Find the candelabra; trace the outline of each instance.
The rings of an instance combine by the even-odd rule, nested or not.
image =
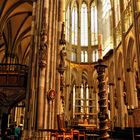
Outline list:
[[[105,88],[105,82],[104,78],[105,68],[106,68],[108,67],[104,64],[103,63],[101,58],[100,60],[99,58],[98,63],[99,64],[95,65],[95,69],[97,70],[98,76],[98,84],[99,82],[98,86],[99,90],[98,89],[99,102],[98,100],[99,106],[99,108],[100,110],[98,114],[99,124],[100,136],[100,140],[107,140],[109,138],[108,129],[108,120],[107,105],[107,94]]]

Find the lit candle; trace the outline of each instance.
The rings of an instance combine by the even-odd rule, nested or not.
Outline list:
[[[100,33],[98,36],[98,53],[99,59],[102,59],[102,35]]]

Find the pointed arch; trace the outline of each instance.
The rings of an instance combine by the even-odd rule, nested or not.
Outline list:
[[[134,53],[134,39],[131,37],[130,36],[128,43],[127,52],[126,50],[127,54],[126,59],[127,64],[126,65],[126,69],[132,69],[132,60]]]

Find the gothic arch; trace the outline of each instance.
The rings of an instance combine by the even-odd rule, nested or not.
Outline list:
[[[124,104],[125,106],[124,97],[123,86],[125,78],[124,80],[124,73],[125,75],[124,70],[124,63],[123,54],[120,52],[119,51],[117,62],[118,62],[117,66],[116,71],[118,74],[117,78],[116,81],[117,79],[116,86],[116,96],[115,94],[116,98],[116,102],[115,106],[117,110],[116,111],[116,118],[117,116],[116,124],[114,125],[119,125],[123,127],[125,126],[125,122],[121,120],[124,118],[125,112],[125,108]]]
[[[117,73],[117,80],[124,80],[124,70],[123,72],[124,66],[124,61],[122,52],[120,51],[118,54],[117,63],[118,61],[116,69]]]
[[[122,78],[123,74],[122,68],[123,70],[123,57],[122,52],[119,52],[117,59],[118,64],[117,62],[117,68],[116,69],[118,74],[118,78]]]
[[[134,40],[131,36],[128,42],[127,52],[126,50],[127,53],[126,58],[126,63],[127,61],[126,65],[126,69],[132,69],[132,62],[133,64],[132,60],[134,59]]]
[[[137,89],[137,67],[138,69],[137,64],[136,49],[135,47],[134,40],[131,36],[128,41],[127,53],[126,58],[126,69],[127,73],[126,71],[127,78],[126,76],[127,80],[128,90],[129,90],[127,94],[129,94],[128,105],[132,105],[136,107],[138,106],[138,102]]]
[[[71,9],[73,7],[76,2],[77,8],[79,11],[79,5],[77,0],[72,0],[71,3]]]

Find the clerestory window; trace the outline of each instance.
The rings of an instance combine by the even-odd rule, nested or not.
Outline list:
[[[78,12],[77,3],[75,2],[73,7],[72,8],[72,43],[73,45],[77,45],[78,39]]]
[[[88,46],[88,20],[87,11],[87,7],[86,3],[83,3],[81,9],[81,46]]]
[[[98,37],[98,31],[97,28],[98,30],[97,25],[97,8],[94,1],[93,3],[92,1],[91,8],[91,45],[97,45],[98,41],[97,39]]]

